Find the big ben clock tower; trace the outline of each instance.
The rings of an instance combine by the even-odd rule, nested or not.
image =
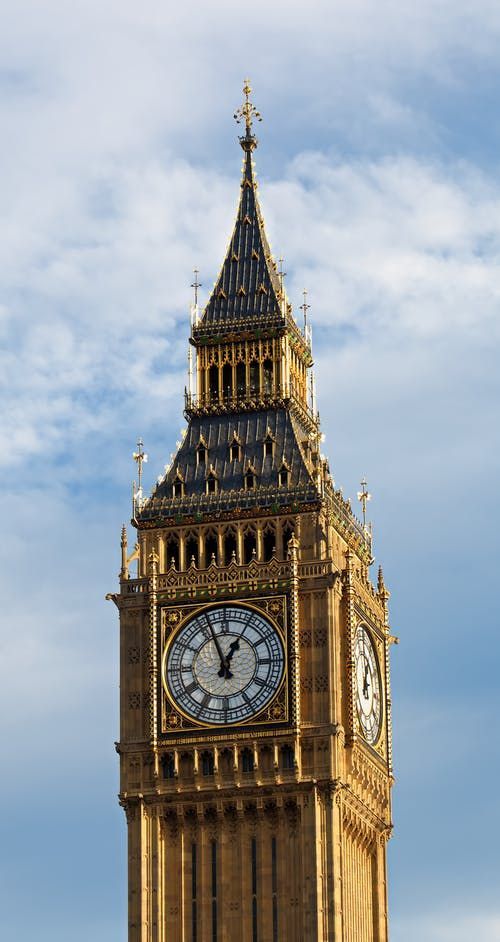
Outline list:
[[[190,382],[185,401],[186,431],[168,470],[146,500],[139,489],[134,500],[135,550],[129,554],[123,528],[120,592],[113,596],[120,612],[120,801],[125,810],[128,832],[129,942],[387,942],[386,843],[391,831],[391,726],[389,669],[388,593],[380,570],[376,587],[370,582],[371,534],[336,488],[320,450],[319,418],[316,410],[309,328],[299,329],[286,296],[283,275],[271,255],[260,210],[253,161],[255,111],[246,82],[244,102],[236,116],[244,122],[241,193],[233,232],[215,286],[201,317],[194,307],[190,344]],[[137,578],[129,573],[130,560],[137,559]],[[142,448],[134,456],[142,468]]]

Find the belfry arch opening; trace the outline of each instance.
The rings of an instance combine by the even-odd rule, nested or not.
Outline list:
[[[244,535],[243,542],[244,560],[246,564],[250,563],[256,556],[257,545],[256,534],[253,529],[248,529]]]
[[[167,568],[173,566],[177,569],[179,569],[179,541],[177,537],[172,535],[167,539],[165,550]]]
[[[208,567],[213,561],[217,562],[218,558],[218,550],[217,537],[215,533],[211,532],[205,535],[205,566]]]
[[[224,562],[226,566],[229,565],[232,560],[237,557],[237,541],[236,532],[232,529],[227,531],[224,537]]]

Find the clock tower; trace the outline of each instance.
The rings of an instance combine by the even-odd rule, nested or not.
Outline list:
[[[271,255],[258,200],[253,156],[257,143],[252,124],[258,118],[246,82],[244,103],[235,116],[244,123],[241,189],[235,224],[215,286],[203,312],[193,306],[189,380],[185,401],[187,427],[171,464],[148,498],[143,498],[140,472],[132,509],[138,541],[130,554],[123,528],[120,592],[112,596],[120,612],[120,801],[126,813],[128,836],[129,942],[387,942],[386,843],[391,831],[391,717],[387,591],[380,569],[376,586],[370,580],[371,533],[336,487],[320,449],[320,431],[312,372],[311,334],[304,300],[304,328],[299,330],[284,288],[284,274]],[[141,472],[144,458],[141,442],[135,457]],[[137,576],[128,569],[137,560]]]

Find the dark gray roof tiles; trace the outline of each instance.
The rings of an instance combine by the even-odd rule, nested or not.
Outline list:
[[[251,148],[245,152],[241,195],[234,229],[220,273],[197,330],[202,331],[204,327],[231,324],[256,318],[265,324],[269,320],[274,326],[276,318],[281,319],[280,293],[280,278],[273,263],[256,192],[256,182],[254,177]]]
[[[244,489],[244,473],[250,466],[256,475],[255,488],[278,487],[278,474],[283,465],[289,470],[288,487],[294,488],[312,484],[314,479],[307,467],[300,443],[306,436],[287,409],[281,408],[249,413],[236,413],[232,415],[192,416],[185,437],[166,476],[153,492],[152,498],[172,497],[172,486],[178,475],[184,481],[184,496],[205,494],[207,475],[212,467],[219,482],[219,492]],[[239,461],[231,457],[230,446],[234,439],[235,432],[241,447]],[[264,455],[264,441],[269,431],[273,440],[272,455]],[[204,464],[198,461],[197,450],[201,440],[207,448]]]

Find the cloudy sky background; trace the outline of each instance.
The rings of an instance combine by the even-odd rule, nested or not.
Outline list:
[[[129,517],[134,442],[143,435],[150,458],[145,481],[149,487],[168,461],[181,428],[192,268],[199,267],[205,301],[227,245],[238,197],[241,156],[232,119],[247,72],[264,118],[256,157],[261,201],[273,251],[285,257],[288,293],[297,310],[304,286],[309,290],[325,447],[336,481],[354,498],[363,474],[369,479],[376,554],[392,591],[392,626],[402,643],[392,650],[395,712],[395,835],[390,845],[392,942],[490,942],[500,938],[499,859],[498,635],[500,315],[500,59],[500,7],[495,0],[403,0],[257,1],[239,8],[224,0],[207,3],[19,0],[3,7],[0,40],[0,207],[0,381],[2,389],[3,582],[0,648],[0,732],[3,748],[0,831],[0,929],[3,938],[20,942],[117,942],[126,938],[125,823],[117,803],[117,614],[103,596],[117,586],[120,527]]]

